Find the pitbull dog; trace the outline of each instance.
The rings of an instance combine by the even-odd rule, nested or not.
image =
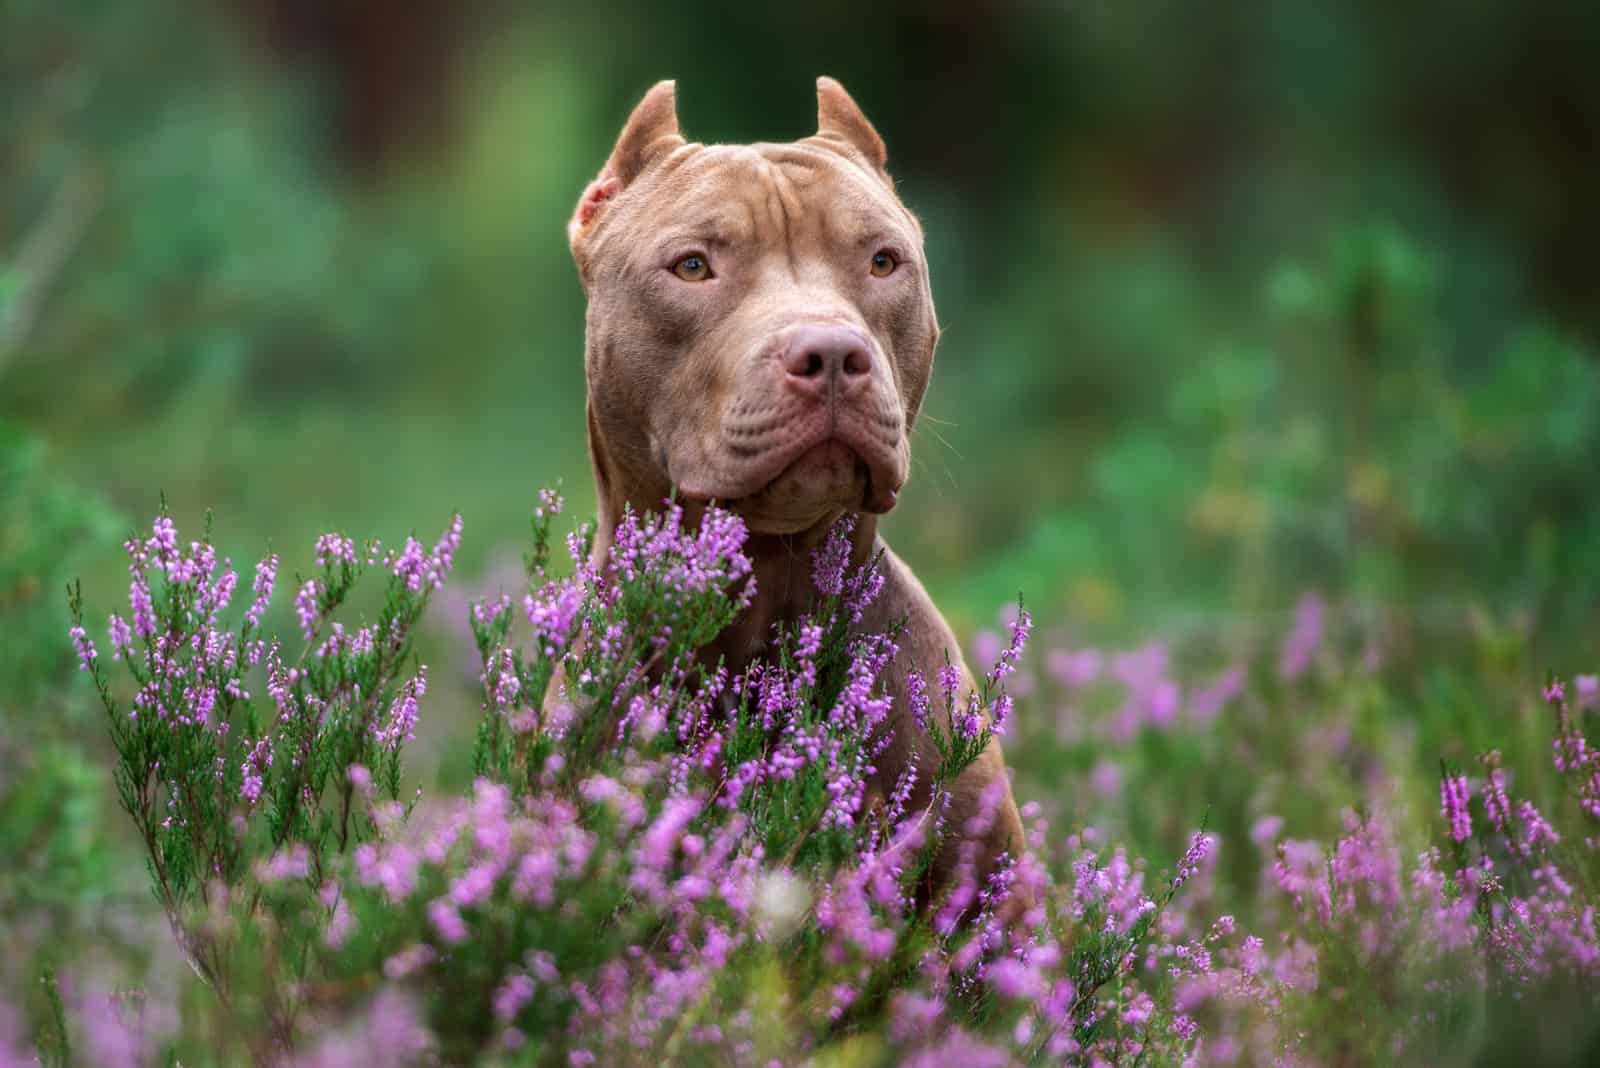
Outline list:
[[[813,601],[810,552],[845,511],[862,513],[852,535],[854,564],[880,553],[884,588],[862,624],[874,630],[906,618],[899,670],[890,687],[896,713],[893,739],[878,761],[877,791],[887,791],[915,753],[925,778],[938,764],[937,750],[907,710],[904,670],[914,667],[930,680],[947,660],[973,685],[952,631],[915,576],[878,537],[876,517],[891,510],[909,474],[909,435],[929,380],[938,333],[919,223],[894,192],[882,139],[843,87],[826,76],[817,81],[818,132],[792,144],[708,145],[685,142],[676,119],[674,82],[660,81],[638,103],[600,174],[585,190],[569,225],[569,239],[587,297],[586,354],[588,435],[599,501],[595,563],[603,564],[625,505],[655,511],[674,490],[687,502],[719,502],[745,519],[757,586],[755,602],[707,651],[736,672],[764,653],[776,623],[797,619]],[[996,740],[953,786],[947,845],[934,865],[936,882],[952,876],[960,837],[988,791],[992,818],[978,821],[980,875],[1004,852],[1019,858],[1024,837]]]

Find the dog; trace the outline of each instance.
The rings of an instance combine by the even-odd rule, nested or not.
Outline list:
[[[916,755],[924,804],[939,753],[908,710],[905,671],[914,668],[930,681],[947,662],[958,669],[966,691],[974,686],[956,638],[918,579],[878,536],[877,517],[892,510],[910,472],[910,434],[929,381],[938,334],[920,223],[894,192],[883,140],[841,84],[825,76],[817,81],[817,133],[788,144],[708,145],[688,142],[679,131],[673,81],[656,83],[633,110],[601,171],[583,192],[569,224],[569,241],[587,299],[585,352],[588,437],[599,505],[593,562],[603,565],[624,507],[655,511],[674,491],[684,502],[719,503],[744,519],[756,585],[755,601],[707,652],[737,672],[767,651],[775,624],[797,619],[814,599],[810,554],[845,511],[859,513],[851,549],[857,566],[881,553],[882,590],[861,624],[874,630],[905,618],[898,672],[890,682],[896,719],[873,786],[881,797]],[[996,739],[951,787],[947,842],[934,862],[935,883],[953,878],[961,835],[976,832],[980,878],[1005,854],[1020,859],[1025,839]]]

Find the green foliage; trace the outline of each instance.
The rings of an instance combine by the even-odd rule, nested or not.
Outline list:
[[[122,522],[94,495],[62,481],[47,465],[44,445],[13,424],[0,419],[0,499],[7,503],[0,511],[0,625],[7,637],[0,645],[0,707],[19,714],[65,682],[74,666],[70,651],[48,635],[59,632],[67,617],[59,593],[74,571],[88,557],[114,545]]]
[[[1114,621],[1121,612],[1080,596],[1092,580],[1124,582],[1123,595],[1176,601],[1197,612],[1248,612],[1281,609],[1285,592],[1311,587],[1345,591],[1377,603],[1421,604],[1468,597],[1540,606],[1540,623],[1555,632],[1578,620],[1599,593],[1593,556],[1600,515],[1592,457],[1600,452],[1600,365],[1582,343],[1537,325],[1520,326],[1486,364],[1466,356],[1475,347],[1445,330],[1433,295],[1438,269],[1416,246],[1388,227],[1344,234],[1321,267],[1284,265],[1267,284],[1272,328],[1261,339],[1229,344],[1160,381],[1148,417],[1130,419],[1095,453],[1084,503],[1040,520],[1014,566],[1002,560],[987,565],[979,586],[1030,573],[1050,573],[1089,615]]]

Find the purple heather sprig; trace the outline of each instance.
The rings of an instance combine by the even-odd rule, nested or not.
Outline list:
[[[427,692],[427,665],[419,665],[415,674],[403,683],[399,693],[390,704],[387,717],[382,723],[374,723],[373,728],[376,743],[382,749],[393,752],[404,742],[414,740],[414,730],[419,714],[419,701]]]
[[[1458,843],[1465,842],[1472,834],[1470,813],[1468,808],[1470,791],[1465,775],[1447,774],[1441,778],[1441,813],[1449,827],[1452,840]]]
[[[308,642],[313,640],[321,622],[321,612],[320,603],[327,589],[321,580],[313,578],[306,581],[295,594],[294,605],[303,638]]]
[[[1198,873],[1202,863],[1211,851],[1214,844],[1214,838],[1202,829],[1193,833],[1188,847],[1178,863],[1177,871],[1171,883],[1171,890],[1175,892]]]
[[[1308,593],[1297,603],[1293,628],[1283,644],[1279,660],[1279,673],[1282,678],[1292,681],[1302,676],[1309,667],[1323,639],[1326,610],[1326,603],[1320,594]]]
[[[81,671],[90,671],[98,655],[92,640],[88,638],[86,630],[80,625],[75,625],[70,630],[70,636],[73,642],[79,658]]]
[[[1018,662],[1026,646],[1029,635],[1033,627],[1032,615],[1019,602],[1015,616],[1010,623],[1010,642],[999,653],[993,665],[987,674],[987,679],[990,686],[999,686],[1006,677],[1014,673]]]
[[[851,539],[857,520],[853,513],[845,513],[830,529],[821,546],[812,552],[812,573],[814,585],[823,597],[839,597],[844,595],[846,574],[852,549]]]

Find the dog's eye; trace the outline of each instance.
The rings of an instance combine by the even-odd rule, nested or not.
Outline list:
[[[708,263],[704,257],[698,254],[691,254],[681,258],[672,265],[671,269],[676,276],[685,281],[696,282],[707,280],[713,276]]]
[[[870,268],[870,273],[877,277],[885,277],[893,273],[897,266],[897,261],[893,254],[885,250],[881,250],[872,257]]]

